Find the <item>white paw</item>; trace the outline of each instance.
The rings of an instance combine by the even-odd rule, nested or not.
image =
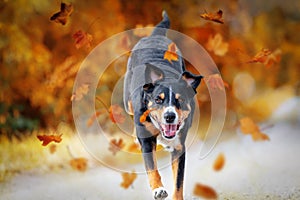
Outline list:
[[[166,188],[160,187],[153,190],[153,196],[155,200],[164,200],[168,195],[167,191],[164,189]]]

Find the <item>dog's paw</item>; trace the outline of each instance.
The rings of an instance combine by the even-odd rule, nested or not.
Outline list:
[[[153,196],[155,200],[164,200],[168,195],[167,191],[164,189],[166,188],[160,187],[153,190]]]

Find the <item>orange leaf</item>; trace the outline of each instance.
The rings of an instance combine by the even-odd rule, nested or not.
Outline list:
[[[134,182],[137,177],[137,175],[134,171],[131,173],[122,173],[122,178],[123,180],[120,185],[122,185],[120,186],[126,189]]]
[[[114,154],[112,155],[116,155],[116,153],[120,151],[125,145],[122,139],[120,138],[119,140],[113,139],[112,138],[109,144],[109,151],[110,151]]]
[[[73,5],[71,4],[67,5],[67,4],[62,2],[61,5],[60,11],[56,13],[51,16],[50,20],[60,24],[65,25],[67,22],[68,18],[71,14],[73,11]]]
[[[220,75],[221,74],[212,74],[214,75],[210,75],[204,78],[205,81],[211,88],[216,89],[224,90],[224,86],[228,88],[229,86],[229,84],[223,81]]]
[[[253,141],[257,141],[270,140],[270,138],[265,134],[261,132],[259,128],[254,122],[251,118],[247,117],[245,117],[239,120],[240,121],[241,129],[242,133],[247,134],[251,134]]]
[[[70,164],[73,169],[76,170],[83,172],[86,171],[87,167],[87,162],[89,161],[85,158],[81,157],[79,158],[75,158],[71,160],[70,159]]]
[[[217,11],[219,12],[213,13],[207,13],[205,10],[205,13],[201,14],[200,13],[200,17],[206,20],[208,20],[219,23],[223,24],[224,22],[223,18],[222,20],[223,11],[221,10]]]
[[[80,87],[76,88],[76,89],[72,96],[71,97],[71,101],[75,101],[73,100],[77,101],[81,100],[83,97],[83,96],[87,94],[89,90],[89,85],[87,84],[82,84]]]
[[[209,186],[198,183],[194,186],[193,194],[197,196],[209,199],[217,199],[217,194],[214,189]]]
[[[279,49],[277,49],[273,52],[266,48],[264,48],[256,54],[253,58],[246,62],[247,63],[260,63],[264,64],[267,68],[271,67],[274,63],[278,63],[280,61],[281,57],[281,50]]]
[[[152,110],[146,110],[140,117],[140,121],[141,123],[145,122],[147,117],[151,111]]]
[[[132,143],[131,143],[127,149],[128,152],[137,153],[141,153],[141,149],[140,145],[134,142]]]
[[[109,109],[109,114],[110,118],[113,123],[117,123],[121,124],[125,122],[125,115],[123,114],[124,112],[123,107],[122,109],[119,105],[115,104],[116,105],[111,105]]]
[[[78,31],[77,32],[73,34],[73,38],[75,41],[75,47],[78,49],[84,46],[87,46],[85,47],[90,48],[91,46],[92,36],[86,32],[84,32],[80,30]]]
[[[220,171],[224,166],[225,162],[225,158],[223,153],[220,153],[214,162],[213,167],[214,170],[216,171]]]
[[[178,61],[178,55],[176,53],[177,48],[175,44],[176,43],[171,42],[173,43],[171,43],[168,45],[168,49],[164,54],[164,59],[168,60],[171,64],[172,62],[173,61]]]
[[[89,127],[92,126],[92,125],[94,122],[98,117],[99,116],[101,116],[99,115],[103,113],[100,111],[96,111],[96,113],[89,118],[87,122],[87,126]]]
[[[45,146],[49,144],[50,142],[54,142],[58,143],[62,141],[62,137],[61,139],[62,134],[60,135],[37,135],[37,138],[44,143],[41,144],[44,146]]]
[[[224,56],[227,53],[229,45],[227,42],[223,42],[223,37],[219,32],[212,37],[210,36],[206,45],[207,50],[211,51],[216,55],[220,56]]]

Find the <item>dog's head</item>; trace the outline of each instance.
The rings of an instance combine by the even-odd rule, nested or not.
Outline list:
[[[189,72],[185,72],[178,78],[166,78],[162,70],[150,64],[147,64],[146,70],[145,74],[147,83],[143,86],[144,92],[144,102],[146,106],[147,110],[151,111],[149,115],[151,121],[156,128],[159,129],[163,137],[169,140],[171,140],[176,137],[180,130],[184,127],[185,121],[190,115],[193,109],[191,105],[193,98],[196,93],[196,89],[200,83],[202,76],[196,76]]]

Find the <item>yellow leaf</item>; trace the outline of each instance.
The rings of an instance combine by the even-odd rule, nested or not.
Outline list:
[[[176,43],[171,42],[173,43],[171,43],[168,45],[168,49],[164,54],[164,59],[168,60],[171,64],[172,62],[173,61],[178,61],[178,56],[176,52],[177,48],[175,44]]]
[[[126,189],[134,182],[137,177],[137,175],[134,171],[131,173],[122,173],[122,178],[123,180],[121,184],[120,183],[121,187],[122,187]]]

